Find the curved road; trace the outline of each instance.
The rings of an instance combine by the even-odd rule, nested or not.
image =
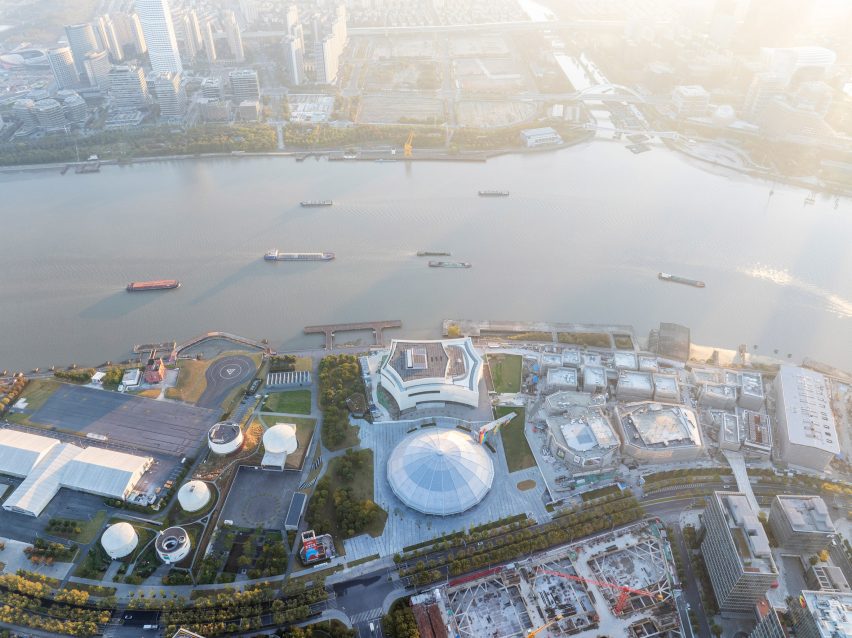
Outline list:
[[[205,373],[207,387],[195,405],[200,407],[213,408],[220,408],[223,401],[234,388],[249,381],[256,372],[256,366],[253,360],[247,356],[239,355],[234,355],[217,360],[210,365]]]

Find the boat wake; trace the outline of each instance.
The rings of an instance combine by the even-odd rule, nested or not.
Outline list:
[[[749,268],[739,268],[740,272],[754,278],[764,280],[783,287],[788,287],[818,298],[823,301],[828,311],[840,317],[847,318],[852,318],[852,300],[846,299],[835,293],[797,278],[784,269],[778,269],[758,264]]]

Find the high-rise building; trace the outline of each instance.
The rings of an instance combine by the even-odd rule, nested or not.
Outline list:
[[[186,95],[179,75],[174,73],[168,74],[162,73],[156,75],[153,79],[153,84],[156,101],[160,108],[160,116],[166,118],[180,118],[184,116],[186,112]]]
[[[119,110],[145,108],[148,104],[149,95],[143,71],[140,67],[132,65],[112,66],[109,75],[109,94],[112,101],[112,107]]]
[[[40,127],[49,130],[55,130],[64,129],[67,125],[62,106],[57,100],[50,98],[37,101],[35,104],[35,113],[37,122]]]
[[[87,53],[84,62],[86,73],[86,77],[90,86],[97,87],[105,90],[108,86],[109,72],[111,68],[107,51],[103,51],[91,52]]]
[[[194,10],[183,12],[173,14],[173,20],[177,42],[182,59],[190,66],[194,64],[199,52],[199,45],[196,35],[197,18]]]
[[[769,604],[765,598],[756,605],[756,610],[758,622],[756,626],[749,635],[748,638],[787,638],[776,612]]]
[[[108,51],[110,59],[116,63],[122,61],[124,57],[124,53],[119,43],[112,20],[107,13],[98,17],[95,22],[96,34],[99,40],[100,48]]]
[[[60,47],[48,50],[47,57],[59,90],[79,86],[80,80],[74,62],[72,53],[69,47]]]
[[[256,71],[249,69],[241,69],[229,72],[229,78],[234,103],[239,104],[245,101],[255,101],[259,100],[259,89],[258,76]]]
[[[233,11],[224,11],[222,20],[224,33],[227,39],[228,45],[231,52],[231,59],[236,62],[243,62],[245,59],[245,55],[239,26],[235,15]]]
[[[136,14],[126,13],[115,13],[110,16],[112,20],[117,40],[125,58],[132,58],[140,56],[146,52],[147,48],[138,17]]]
[[[20,123],[23,128],[34,128],[37,124],[35,109],[35,102],[30,99],[22,99],[16,101],[13,105],[12,110],[12,114]]]
[[[705,536],[701,549],[719,607],[723,611],[751,611],[779,576],[764,528],[753,511],[745,494],[734,492],[715,492],[704,513]]]
[[[324,33],[317,20],[314,24],[314,61],[316,77],[316,82],[320,84],[336,84],[339,68],[339,59],[345,47],[348,35],[346,23],[346,8],[341,4],[337,9],[328,29]]]
[[[250,26],[256,22],[259,17],[259,13],[256,0],[240,0],[239,4],[241,13],[246,24]]]
[[[85,55],[90,52],[100,50],[93,26],[89,23],[81,23],[83,24],[67,25],[65,29],[69,47],[71,50],[78,76],[85,77]]]
[[[807,590],[802,591],[797,604],[790,605],[790,613],[797,638],[845,638],[852,635],[852,593],[833,593]]]
[[[304,48],[305,50],[303,28],[299,20],[297,5],[289,5],[286,14],[286,26],[287,34],[282,43],[284,54],[284,62],[291,85],[301,85],[305,82]]]
[[[207,17],[202,26],[202,37],[204,45],[204,48],[208,63],[213,64],[217,61],[217,54],[213,29],[212,19]]]
[[[201,87],[201,93],[204,98],[220,100],[224,97],[221,78],[217,77],[207,77],[202,80]]]
[[[155,73],[182,73],[183,69],[179,53],[168,0],[135,0],[135,9],[139,19],[148,49],[148,53],[151,67]]]
[[[768,523],[779,546],[786,550],[809,555],[815,554],[828,546],[836,532],[834,525],[829,515],[828,509],[822,498],[818,496],[777,495],[771,502]]]

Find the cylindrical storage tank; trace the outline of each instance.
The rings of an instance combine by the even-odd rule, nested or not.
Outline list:
[[[224,421],[214,425],[210,430],[208,434],[208,445],[211,451],[217,454],[224,455],[232,453],[240,449],[243,443],[243,433],[238,423]]]
[[[110,558],[117,559],[123,558],[132,553],[138,544],[138,536],[132,525],[126,522],[119,522],[108,527],[104,532],[101,538],[101,544],[104,550]]]
[[[195,512],[201,510],[209,503],[211,496],[210,490],[207,484],[202,481],[196,480],[188,482],[182,486],[178,492],[177,498],[182,509],[187,512]]]
[[[160,533],[157,538],[155,546],[157,554],[164,563],[171,564],[179,562],[185,558],[189,553],[191,547],[190,536],[184,528],[175,526],[168,528]]]
[[[275,454],[291,454],[296,451],[297,447],[296,428],[291,424],[279,423],[266,431],[263,436],[263,443],[266,451]]]

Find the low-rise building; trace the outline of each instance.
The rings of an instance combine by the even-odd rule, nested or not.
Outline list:
[[[668,402],[676,402],[680,401],[680,390],[676,375],[653,373],[654,393],[653,400]]]
[[[613,356],[613,362],[616,369],[634,370],[638,370],[638,362],[636,354],[634,352],[626,351],[616,351]]]
[[[521,142],[528,148],[562,144],[563,140],[556,130],[550,127],[541,127],[543,128],[527,129],[521,131]]]
[[[545,416],[550,416],[564,413],[570,408],[574,406],[584,406],[582,407],[595,406],[602,407],[605,403],[600,396],[596,397],[591,394],[583,392],[567,391],[562,391],[546,396],[543,406],[543,412]]]
[[[568,390],[577,390],[578,384],[578,372],[576,368],[559,367],[548,369],[546,379],[546,386],[545,391],[549,393]]]
[[[572,348],[567,348],[562,351],[562,366],[578,368],[581,366],[582,360],[579,350]]]
[[[643,462],[681,462],[695,460],[703,454],[704,450],[696,414],[693,410],[684,406],[654,402],[641,402],[618,406],[615,411],[623,442],[622,454]]]
[[[620,441],[602,410],[598,408],[571,406],[562,415],[546,417],[548,435],[548,448],[552,454],[563,461],[573,473],[585,473],[605,470],[615,464]]]
[[[722,611],[750,612],[778,578],[778,573],[764,528],[753,511],[744,493],[716,491],[710,499],[704,514],[705,534],[701,549],[719,607]]]
[[[777,541],[782,548],[795,551],[801,554],[814,554],[827,547],[836,533],[834,525],[829,515],[828,509],[822,498],[818,496],[777,495],[773,500],[770,507],[769,524]]]
[[[758,372],[744,371],[739,373],[739,381],[740,389],[737,403],[739,407],[751,410],[758,411],[762,410],[764,406],[765,398],[762,375]]]
[[[719,425],[719,445],[721,449],[726,450],[737,451],[741,449],[742,445],[742,433],[738,416],[734,413],[721,411],[712,411],[713,421]]]
[[[619,400],[624,401],[651,400],[654,395],[654,384],[651,373],[623,369],[618,371],[616,391],[616,396]]]
[[[639,355],[638,360],[638,367],[640,371],[656,372],[659,371],[659,363],[657,357],[649,355]]]
[[[703,407],[730,410],[736,406],[737,396],[737,387],[721,383],[704,383],[699,392],[699,404]]]
[[[840,453],[839,441],[827,383],[823,375],[812,370],[791,365],[782,365],[775,379],[776,401],[776,431],[778,435],[776,450],[778,457],[786,463],[819,471],[825,470],[833,459]]]
[[[806,590],[801,592],[798,604],[790,605],[790,612],[797,638],[845,638],[852,635],[852,593],[836,593]]]
[[[143,373],[143,379],[146,384],[156,384],[162,382],[165,377],[166,372],[166,368],[162,358],[150,358]]]
[[[808,571],[806,575],[807,584],[810,589],[817,591],[822,591],[832,593],[851,593],[852,589],[844,575],[842,569],[834,565],[822,564],[814,564]]]
[[[131,368],[125,370],[122,377],[121,385],[125,388],[130,388],[138,386],[141,382],[142,374],[141,369],[137,368]]]
[[[772,431],[769,417],[763,413],[754,412],[750,410],[742,410],[740,419],[743,433],[743,448],[745,452],[751,455],[759,457],[769,457],[772,450]]]
[[[240,102],[238,108],[238,115],[240,120],[243,121],[254,122],[260,120],[261,110],[260,102],[256,100],[245,100]]]
[[[539,358],[539,363],[542,370],[546,370],[550,368],[562,367],[562,357],[561,353],[542,353]]]
[[[583,368],[583,390],[588,393],[597,393],[605,391],[607,387],[607,377],[605,368],[598,365],[585,365]]]
[[[709,109],[710,95],[701,85],[682,85],[676,87],[672,94],[673,105],[679,117],[700,117],[706,115]]]

